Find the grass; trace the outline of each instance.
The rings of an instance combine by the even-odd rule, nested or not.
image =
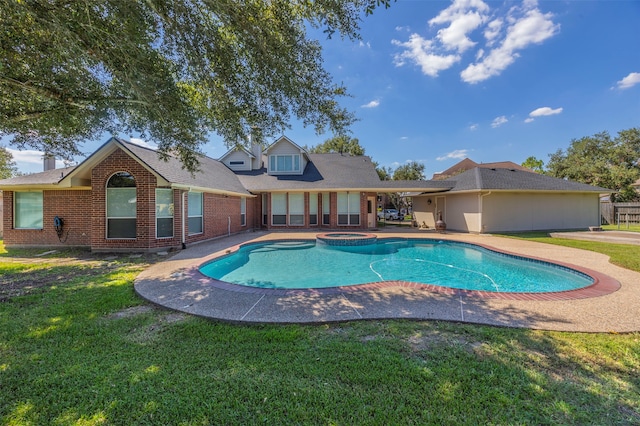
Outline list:
[[[67,425],[128,424],[196,425],[213,424],[513,424],[640,424],[640,334],[587,334],[533,331],[439,322],[379,321],[318,325],[237,325],[211,321],[151,307],[133,293],[133,279],[148,264],[149,258],[86,258],[84,254],[61,252],[33,259],[34,252],[5,251],[0,243],[0,286],[36,274],[49,285],[8,297],[0,303],[0,423],[7,425]],[[80,255],[84,260],[75,264],[67,259]],[[88,262],[92,267],[90,275],[82,266]]]
[[[618,226],[619,225],[602,225],[603,230],[614,231],[618,231],[616,230],[625,231],[636,232],[640,232],[640,224],[629,224],[628,228],[627,225],[623,223]]]
[[[527,232],[529,233],[508,234],[502,235],[506,237],[519,238],[534,241],[598,252],[610,256],[610,263],[635,271],[640,272],[640,246],[623,244],[605,243],[590,241],[575,240],[549,237],[547,233],[543,232]]]

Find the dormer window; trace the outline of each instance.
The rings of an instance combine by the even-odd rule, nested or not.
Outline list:
[[[300,172],[300,154],[294,154],[290,155],[269,155],[269,173],[293,173]]]

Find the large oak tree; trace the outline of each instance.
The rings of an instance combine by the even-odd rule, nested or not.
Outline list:
[[[319,132],[328,131],[343,135],[355,118],[337,103],[346,93],[344,86],[335,83],[323,67],[320,44],[308,36],[308,28],[322,28],[329,36],[335,32],[350,39],[358,39],[360,18],[380,5],[388,6],[390,0],[145,0],[0,0],[0,134],[12,136],[12,144],[31,147],[67,158],[78,153],[81,141],[98,138],[101,133],[137,133],[157,143],[161,154],[176,153],[189,171],[197,168],[197,157],[209,132],[216,132],[230,144],[243,143],[253,128],[266,136],[283,132],[294,117]]]
[[[613,201],[635,201],[640,199],[640,195],[631,184],[640,179],[640,128],[632,128],[618,132],[617,137],[613,138],[606,132],[601,133],[572,140],[571,144],[566,151],[561,149],[550,155],[546,173],[555,177],[568,179],[614,190]]]

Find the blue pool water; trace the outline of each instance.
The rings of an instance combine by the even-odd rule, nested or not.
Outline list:
[[[472,244],[424,239],[416,240],[380,240],[376,243],[360,246],[330,246],[307,240],[266,242],[244,245],[236,252],[205,264],[199,269],[204,275],[227,282],[255,287],[288,289],[319,288],[354,285],[374,282],[398,280],[472,290],[511,292],[550,292],[570,290],[585,287],[593,283],[593,279],[585,274],[559,265],[495,252]]]

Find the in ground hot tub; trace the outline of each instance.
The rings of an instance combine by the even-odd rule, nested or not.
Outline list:
[[[334,246],[362,246],[376,243],[377,237],[376,235],[368,233],[346,232],[331,232],[329,233],[317,234],[316,239],[318,243]]]

